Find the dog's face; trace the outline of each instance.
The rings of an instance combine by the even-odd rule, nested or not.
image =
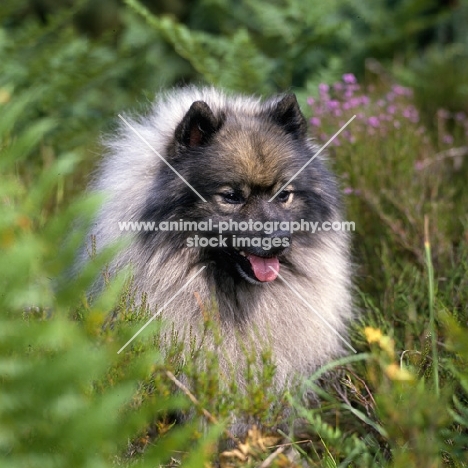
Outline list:
[[[149,200],[148,207],[143,216],[144,220],[180,219],[198,221],[212,220],[211,230],[202,232],[170,233],[174,248],[186,248],[188,238],[197,234],[213,241],[200,249],[200,255],[203,260],[215,262],[219,268],[250,283],[259,284],[276,280],[281,263],[289,263],[289,254],[295,245],[314,246],[313,234],[307,231],[289,232],[290,222],[310,221],[321,222],[331,219],[336,207],[336,189],[329,174],[318,159],[304,167],[315,153],[306,136],[307,125],[294,95],[286,95],[282,100],[266,105],[261,113],[253,114],[240,114],[230,109],[217,114],[202,100],[193,104],[175,131],[174,139],[167,151],[170,164],[207,202],[202,201],[198,195],[169,168],[163,168],[156,192],[160,194],[157,199]]]

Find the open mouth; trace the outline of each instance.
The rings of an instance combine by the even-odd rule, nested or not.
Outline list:
[[[252,284],[258,285],[273,282],[279,276],[280,266],[281,262],[289,266],[287,252],[289,252],[291,245],[291,235],[287,232],[280,231],[271,236],[262,238],[252,237],[243,238],[242,246],[239,239],[235,241],[231,239],[231,242],[219,249],[214,249],[211,251],[218,260],[222,264],[222,268],[227,268],[232,275],[234,269],[243,279]],[[257,240],[261,239],[261,243]]]
[[[274,281],[277,277],[280,269],[280,263],[278,257],[274,256],[259,256],[246,251],[236,249],[233,252],[235,257],[237,269],[243,278],[252,283],[256,284]]]

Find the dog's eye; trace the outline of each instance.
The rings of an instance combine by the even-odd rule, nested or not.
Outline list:
[[[285,203],[288,201],[289,201],[290,197],[292,194],[292,192],[287,190],[284,190],[280,192],[277,197],[278,201]]]
[[[245,202],[243,196],[238,193],[234,192],[228,192],[222,194],[223,198],[226,203],[233,204],[241,204]]]

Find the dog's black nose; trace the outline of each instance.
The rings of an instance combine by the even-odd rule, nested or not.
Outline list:
[[[249,247],[245,249],[245,251],[254,255],[267,258],[270,257],[276,257],[285,251],[291,244],[291,234],[287,231],[277,231],[260,237],[256,236],[249,236],[250,240]]]
[[[291,235],[289,231],[278,230],[274,232],[269,236],[271,240],[271,248],[267,252],[273,255],[279,255],[287,248],[291,245]]]
[[[289,231],[279,230],[278,230],[269,235],[270,237],[274,238],[278,238],[282,239],[286,238],[290,240],[291,235]]]

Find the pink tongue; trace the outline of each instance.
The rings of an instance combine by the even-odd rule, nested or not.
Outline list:
[[[251,264],[254,273],[257,279],[262,282],[268,282],[272,281],[276,279],[278,275],[280,267],[278,259],[276,257],[270,258],[264,258],[251,254],[247,257]],[[270,268],[272,266],[273,270]]]

